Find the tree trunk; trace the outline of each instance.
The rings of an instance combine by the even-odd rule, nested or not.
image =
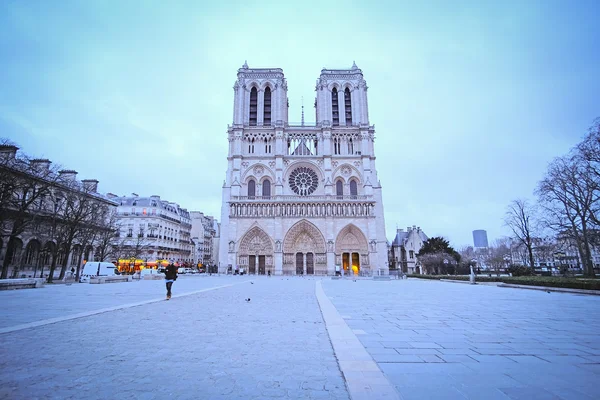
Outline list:
[[[583,260],[584,266],[584,276],[593,278],[595,277],[594,266],[592,257],[591,253],[591,249],[587,233],[587,227],[586,221],[582,221],[583,244],[585,256],[585,259]]]
[[[64,279],[69,262],[69,256],[71,252],[72,246],[72,240],[65,245],[65,256],[63,262],[61,266],[61,271],[59,276],[59,280],[60,280]]]
[[[52,255],[52,260],[49,272],[48,283],[52,283],[54,278],[54,273],[56,266],[56,260],[59,250],[58,250],[53,254]]]
[[[528,251],[530,266],[533,272],[534,270],[535,272],[534,262],[534,258],[533,254],[532,245],[530,244],[528,244]]]
[[[4,257],[0,279],[7,279],[9,266],[13,258],[15,248],[16,244],[16,237],[11,235],[8,240],[7,247]]]

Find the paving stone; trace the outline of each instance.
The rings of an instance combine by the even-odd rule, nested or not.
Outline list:
[[[203,399],[330,398],[348,399],[344,381],[332,348],[315,295],[315,280],[294,279],[283,283],[277,279],[253,278],[254,284],[244,283],[207,292],[65,321],[0,335],[2,342],[12,344],[0,346],[0,360],[11,367],[0,370],[0,388],[12,399],[50,398],[49,392],[61,399],[75,398],[124,399]],[[122,284],[104,285],[103,293],[111,299],[103,303],[99,295],[90,295],[90,304],[84,304],[87,297],[74,295],[103,285],[78,286],[77,292],[68,292],[70,287],[42,289],[48,304],[58,304],[66,299],[81,303],[77,307],[91,311],[95,307],[126,303],[145,297],[154,298],[163,296],[164,284],[154,286],[155,294],[143,284],[161,281],[143,281],[127,288],[141,292],[125,294]],[[208,287],[244,281],[237,277],[191,278],[186,285],[179,285],[184,279],[176,281],[175,293]],[[11,301],[23,304],[24,311],[30,311],[25,291],[17,291]],[[15,319],[4,314],[0,316],[0,325],[9,326]],[[302,382],[308,382],[318,390],[302,391]],[[41,311],[32,310],[34,318],[43,319],[47,316]],[[326,384],[335,390],[333,396],[323,389]],[[250,296],[251,303],[243,301]],[[42,303],[40,298],[33,305]]]
[[[502,288],[484,285],[477,286],[409,279],[387,282],[360,281],[350,285],[340,281],[338,286],[323,281],[324,290],[340,313],[352,315],[353,330],[369,325],[382,337],[380,342],[365,337],[360,339],[385,374],[396,386],[404,398],[436,398],[438,391],[428,392],[429,388],[439,388],[440,398],[457,395],[466,398],[504,399],[532,395],[537,390],[544,396],[559,396],[558,391],[569,398],[600,398],[600,387],[595,383],[600,375],[600,365],[595,357],[600,355],[600,297],[565,294],[550,302],[544,292]],[[400,355],[417,357],[424,361],[434,355],[446,363],[410,363],[394,362],[389,353],[383,350],[393,347]],[[508,394],[498,389],[516,389]],[[577,393],[564,392],[569,388],[575,388]],[[405,389],[411,387],[422,388],[412,391]],[[580,363],[578,357],[590,360]]]

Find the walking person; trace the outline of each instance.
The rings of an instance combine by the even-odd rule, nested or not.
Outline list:
[[[166,300],[167,299],[168,301],[171,297],[171,290],[173,283],[177,278],[177,268],[172,264],[170,264],[166,267],[165,274],[167,294]]]

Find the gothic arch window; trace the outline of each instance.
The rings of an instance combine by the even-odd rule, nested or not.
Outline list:
[[[335,126],[339,126],[339,112],[338,97],[338,93],[337,88],[334,87],[332,91],[332,124]]]
[[[266,87],[264,93],[264,113],[263,124],[267,126],[271,126],[271,89],[268,87]]]
[[[353,153],[354,155],[354,144],[352,139],[351,137],[348,141],[348,154],[352,155]]]
[[[252,137],[249,141],[248,148],[248,152],[249,154],[253,154],[255,149],[254,147],[255,139],[253,138]]]
[[[346,88],[344,92],[345,108],[345,122],[348,126],[352,124],[352,120],[351,101],[351,94],[349,88]]]
[[[354,179],[350,181],[350,195],[353,197],[351,198],[356,198],[357,194],[357,183]]]
[[[272,152],[272,148],[271,139],[269,138],[265,138],[264,141],[265,149],[265,153],[267,153],[267,154]]]
[[[265,179],[262,184],[262,194],[263,198],[265,198],[269,199],[271,195],[271,184],[269,180],[267,179]]]
[[[342,198],[343,194],[343,184],[341,180],[338,180],[336,183],[336,195],[339,197],[337,198]]]
[[[256,191],[256,184],[254,180],[252,179],[248,181],[248,197],[252,199],[256,198],[255,197]]]
[[[250,93],[249,116],[249,125],[252,126],[256,126],[257,124],[257,116],[258,96],[258,92],[256,87],[252,87]]]

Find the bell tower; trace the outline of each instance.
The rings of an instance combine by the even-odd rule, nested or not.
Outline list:
[[[238,70],[237,79],[234,85],[234,103],[233,124],[247,126],[273,126],[280,120],[284,125],[288,120],[287,83],[281,68],[249,68],[246,61],[242,67]]]
[[[354,62],[352,68],[348,70],[337,70],[322,69],[320,77],[317,81],[316,86],[317,97],[316,98],[316,119],[317,123],[326,123],[327,120],[333,126],[357,126],[369,124],[367,96],[367,86],[362,72]]]

